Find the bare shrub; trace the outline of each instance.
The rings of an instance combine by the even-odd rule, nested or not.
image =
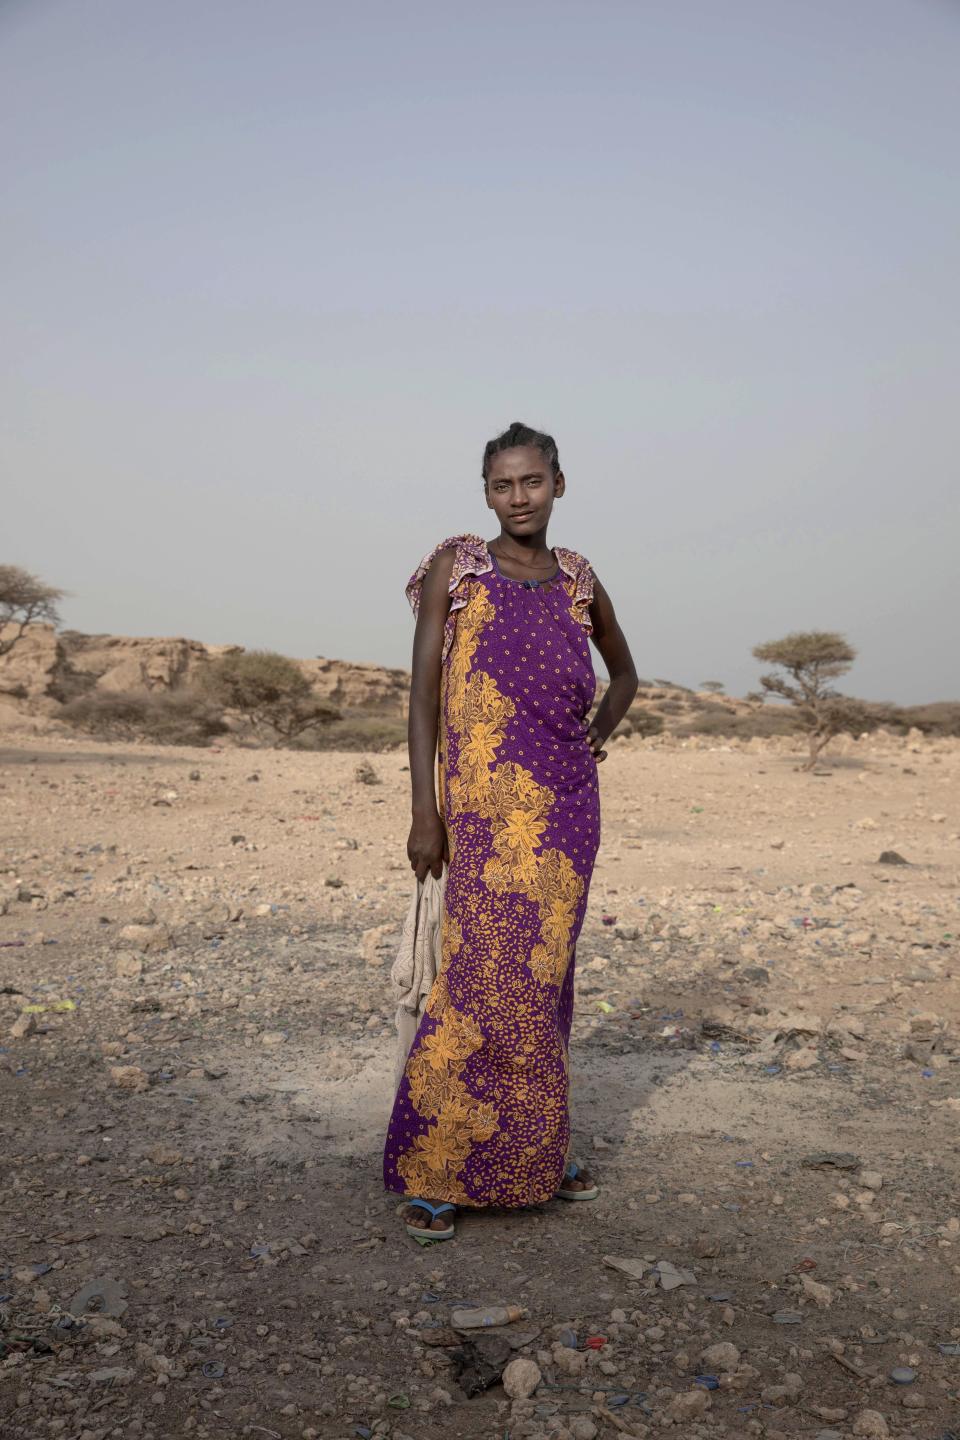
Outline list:
[[[314,696],[309,681],[293,661],[275,652],[252,651],[228,655],[210,664],[203,673],[202,683],[207,692],[225,709],[236,712],[245,719],[257,737],[264,741],[287,744],[338,719],[339,710]]]
[[[134,693],[112,692],[91,692],[68,702],[60,712],[60,718],[77,730],[107,740],[147,740],[161,744],[205,746],[214,738],[228,732],[228,727],[219,708],[205,695],[192,689],[169,692]]]
[[[857,733],[877,726],[866,703],[842,695],[831,687],[830,682],[849,671],[857,652],[840,633],[815,631],[791,633],[782,639],[755,646],[752,653],[756,659],[775,666],[785,674],[769,673],[761,676],[760,683],[764,691],[784,698],[793,705],[808,739],[809,754],[803,769],[811,771],[832,737],[840,733]]]
[[[288,748],[307,751],[332,751],[380,753],[406,747],[407,737],[407,720],[401,715],[374,715],[347,712],[343,717],[294,739]]]
[[[64,591],[46,584],[37,577],[18,566],[0,564],[0,658],[9,653],[21,638],[30,624],[43,622],[56,626],[61,622],[56,603],[66,595]],[[8,627],[13,627],[13,633],[4,636],[3,631]]]
[[[655,712],[642,707],[632,708],[614,731],[614,735],[635,735],[641,738],[648,738],[663,732],[665,723],[663,717]]]
[[[744,712],[729,711],[724,707],[716,707],[709,713],[699,712],[677,727],[675,733],[678,737],[685,738],[697,735],[748,740],[755,737],[762,738],[783,735],[793,735],[801,732],[801,724],[795,712],[787,707],[768,706]]]

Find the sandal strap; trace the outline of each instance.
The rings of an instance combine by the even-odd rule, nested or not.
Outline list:
[[[456,1206],[448,1201],[435,1206],[425,1200],[417,1199],[412,1199],[407,1202],[412,1207],[420,1208],[430,1214],[432,1218],[437,1218],[441,1215],[449,1211],[456,1211]]]
[[[571,1179],[575,1179],[579,1176],[580,1168],[576,1162],[571,1161],[567,1166],[565,1173],[565,1178]]]

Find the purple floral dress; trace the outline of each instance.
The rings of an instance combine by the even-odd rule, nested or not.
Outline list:
[[[574,955],[600,835],[597,767],[586,734],[596,685],[588,643],[594,577],[587,561],[573,551],[554,549],[559,568],[553,581],[534,583],[504,577],[482,538],[468,534],[444,542],[424,559],[406,590],[416,613],[424,576],[440,550],[455,548],[442,666],[439,780],[450,853],[442,933],[442,963],[395,1099],[383,1158],[386,1188],[415,1197],[475,1207],[518,1207],[545,1202],[557,1191],[563,1177],[569,1144],[568,1047],[573,1001]]]

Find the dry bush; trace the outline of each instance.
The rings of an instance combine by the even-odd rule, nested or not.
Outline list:
[[[752,653],[756,659],[776,667],[774,671],[759,677],[762,691],[786,699],[795,707],[808,741],[808,757],[803,769],[812,772],[822,752],[833,736],[843,733],[856,733],[871,728],[871,716],[865,703],[844,695],[832,688],[831,682],[848,672],[856,656],[856,651],[843,636],[835,632],[792,632],[781,639],[754,646]]]
[[[943,701],[928,704],[901,708],[898,713],[907,729],[915,727],[928,735],[960,737],[960,701]]]
[[[405,747],[407,740],[407,719],[400,715],[373,715],[347,712],[343,717],[293,741],[289,748],[308,751],[383,752]]]
[[[633,735],[646,738],[662,733],[664,729],[664,721],[662,716],[653,711],[639,707],[629,711],[627,715],[615,729],[614,736]]]
[[[784,707],[767,706],[763,708],[741,713],[728,711],[723,707],[718,707],[710,714],[699,713],[677,727],[674,733],[680,738],[688,738],[697,735],[744,739],[800,734],[803,727],[794,710]]]
[[[6,655],[24,635],[31,624],[46,623],[56,627],[60,622],[57,604],[67,594],[63,590],[48,585],[30,572],[13,565],[0,565],[0,656]],[[5,633],[9,628],[13,633]]]
[[[68,702],[60,712],[60,718],[74,728],[96,737],[111,740],[130,740],[143,739],[162,744],[204,746],[229,731],[221,711],[206,695],[185,688],[179,691],[142,693],[92,692]]]
[[[202,674],[202,686],[221,707],[241,715],[258,739],[269,743],[290,745],[306,736],[310,735],[339,718],[339,710],[314,696],[310,683],[294,661],[275,652],[252,651],[228,655],[210,664]]]

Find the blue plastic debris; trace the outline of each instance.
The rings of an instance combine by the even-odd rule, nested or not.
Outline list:
[[[719,1380],[716,1376],[708,1375],[700,1375],[695,1377],[694,1384],[711,1391],[719,1389]]]

